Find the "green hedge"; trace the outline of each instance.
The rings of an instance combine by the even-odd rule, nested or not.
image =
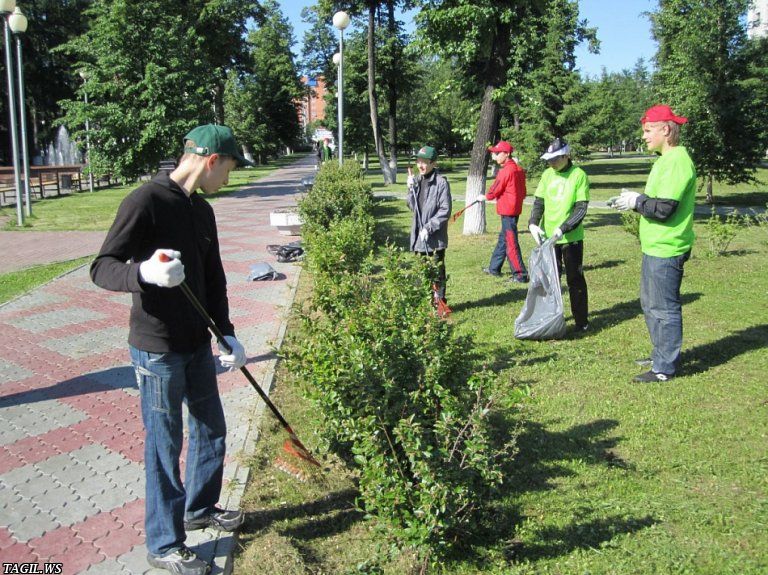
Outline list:
[[[498,439],[490,417],[504,410],[497,391],[499,383],[495,374],[477,366],[471,355],[472,340],[456,336],[452,324],[437,317],[432,306],[432,265],[388,245],[377,259],[371,255],[373,244],[372,198],[355,167],[330,168],[324,165],[313,188],[300,205],[305,223],[306,265],[313,275],[313,299],[300,311],[303,329],[284,353],[287,366],[322,413],[324,433],[330,447],[357,469],[361,497],[358,505],[402,548],[416,549],[423,561],[440,562],[454,547],[456,542],[479,529],[479,510],[503,481],[499,462],[510,460],[514,437]]]

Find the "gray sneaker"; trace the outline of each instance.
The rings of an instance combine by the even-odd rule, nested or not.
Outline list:
[[[185,546],[165,556],[156,556],[148,553],[147,559],[150,565],[157,568],[165,570],[176,575],[207,575],[211,569],[210,565],[197,557],[194,552]]]
[[[242,525],[245,517],[243,512],[239,510],[228,510],[216,508],[210,513],[200,517],[184,521],[184,525],[185,531],[189,531],[201,529],[208,527],[221,531],[232,532]]]

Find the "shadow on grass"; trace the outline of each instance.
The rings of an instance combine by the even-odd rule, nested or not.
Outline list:
[[[376,207],[376,223],[374,235],[374,244],[378,246],[382,246],[388,243],[407,250],[409,247],[409,232],[408,227],[404,228],[401,221],[403,210],[395,201],[378,201]]]
[[[625,263],[627,260],[607,260],[598,264],[590,265],[584,265],[583,268],[584,271],[592,271],[600,269],[607,269],[617,267]]]
[[[477,308],[481,308],[493,306],[506,306],[510,304],[517,306],[521,305],[525,299],[527,291],[527,284],[521,284],[509,282],[507,275],[503,278],[499,278],[498,282],[503,284],[508,287],[508,291],[472,301],[461,302],[451,306],[454,312]]]
[[[751,351],[764,348],[768,339],[768,323],[740,330],[716,341],[686,350],[682,353],[681,360],[682,367],[680,375],[690,375],[705,372],[711,368],[724,364],[738,356]]]
[[[590,331],[583,335],[586,337],[602,329],[611,327],[632,319],[642,314],[642,310],[639,298],[618,303],[610,307],[590,312],[589,316],[590,322]],[[683,294],[681,298],[683,305],[691,303],[699,299],[702,295],[702,293],[691,293]]]
[[[295,538],[309,540],[319,537],[326,537],[345,531],[355,523],[363,520],[363,514],[356,509],[354,503],[359,494],[357,489],[346,489],[331,493],[325,497],[298,505],[285,506],[247,513],[244,531],[253,532],[265,529],[274,523],[295,519],[306,518],[304,522],[280,531]]]
[[[515,538],[515,531],[524,519],[518,507],[508,502],[517,500],[523,493],[556,489],[558,479],[577,474],[561,462],[578,461],[588,464],[634,471],[633,465],[620,457],[614,450],[621,438],[610,434],[620,423],[613,419],[599,419],[588,423],[574,426],[564,431],[552,431],[542,424],[527,422],[525,428],[517,439],[518,455],[504,466],[505,481],[499,496],[489,504],[487,514],[483,518],[484,529],[471,544],[476,551],[465,560],[481,565],[483,550],[501,546],[510,560],[516,561],[558,557],[578,549],[595,548],[619,535],[639,531],[659,521],[648,515],[640,517],[613,516],[583,519],[593,511],[585,508],[570,524],[562,527],[545,527],[538,532],[532,543],[524,544]],[[498,425],[505,426],[506,422],[500,421]],[[594,510],[595,515],[601,514],[600,510]]]

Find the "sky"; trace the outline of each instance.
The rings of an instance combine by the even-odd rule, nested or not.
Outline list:
[[[651,60],[656,50],[656,45],[651,36],[649,19],[641,13],[655,9],[658,0],[580,0],[580,18],[589,20],[589,25],[597,27],[597,32],[601,45],[599,54],[589,54],[585,46],[577,49],[577,68],[586,76],[599,76],[604,68],[609,72],[619,72],[625,69],[631,70],[639,58],[644,58],[649,69],[653,66]],[[294,52],[299,54],[306,25],[300,19],[301,8],[315,4],[314,0],[278,0],[284,15],[288,18],[292,25],[297,43],[294,47]],[[412,29],[409,14],[403,18],[407,29]]]

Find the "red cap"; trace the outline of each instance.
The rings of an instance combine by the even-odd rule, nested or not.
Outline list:
[[[671,121],[681,125],[687,122],[687,118],[680,116],[676,116],[669,105],[655,105],[647,110],[641,119],[641,124],[648,122],[656,122]]]
[[[494,153],[498,153],[502,152],[507,153],[511,153],[514,149],[508,142],[504,141],[499,141],[496,145],[488,148],[488,151]]]

